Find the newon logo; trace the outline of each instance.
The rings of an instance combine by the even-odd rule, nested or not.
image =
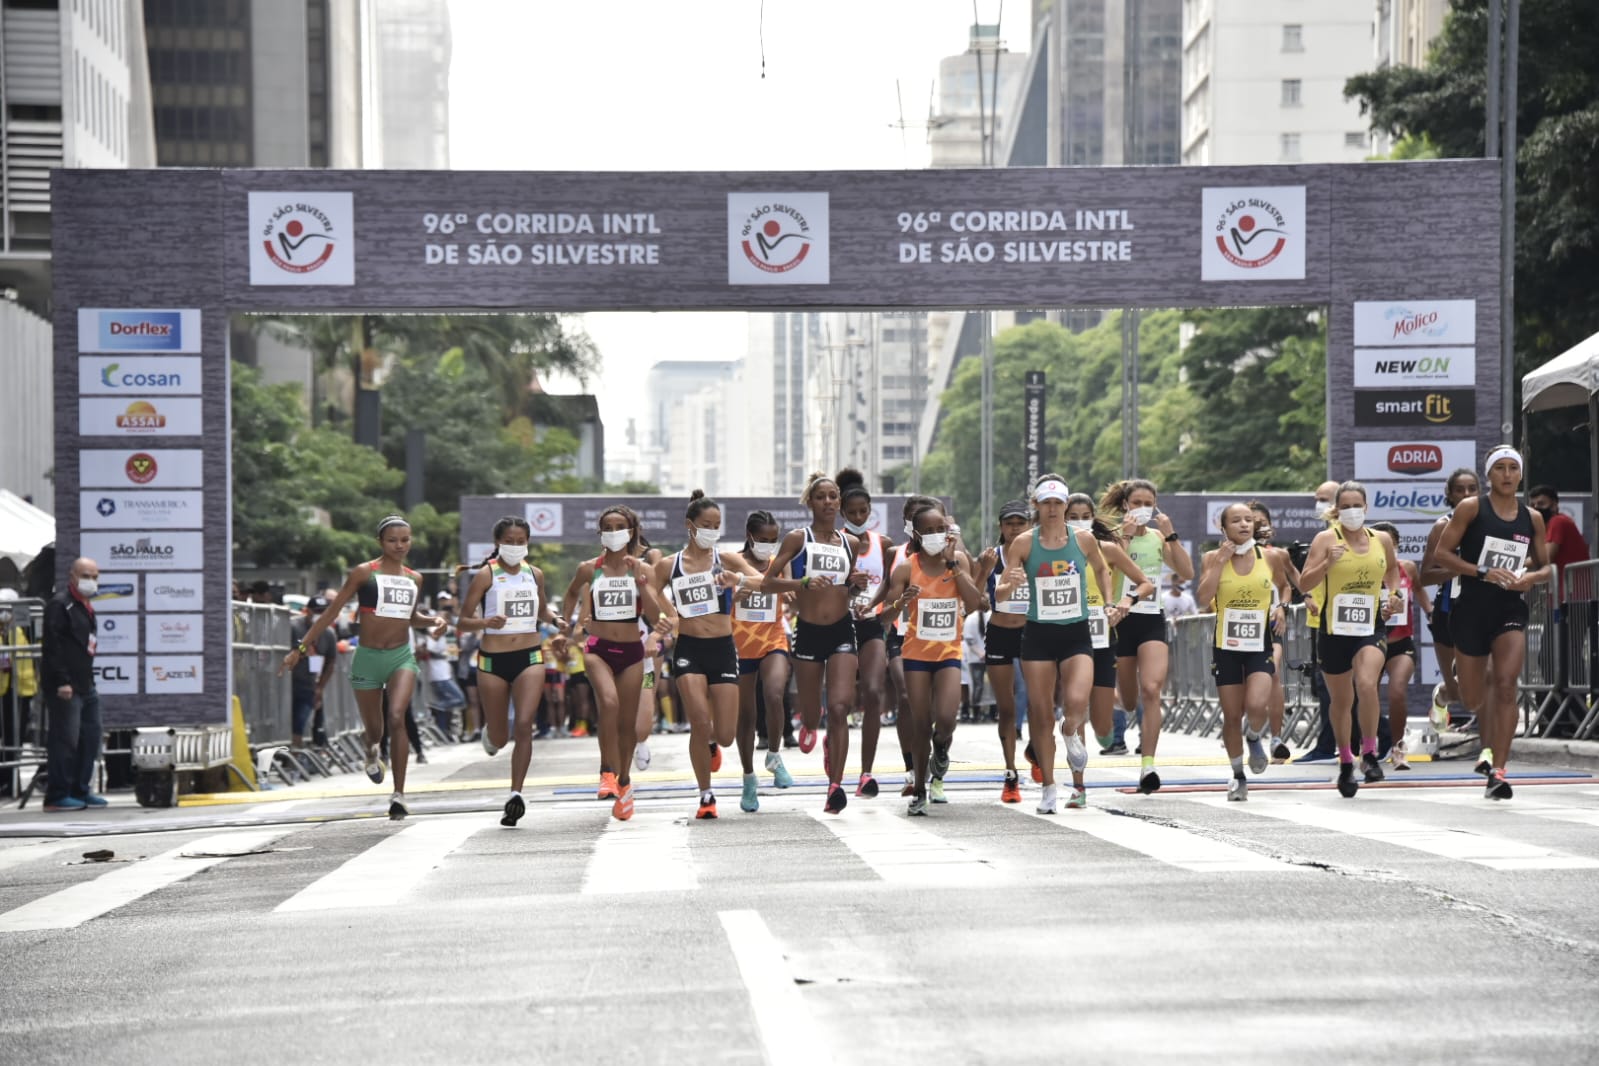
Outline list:
[[[1306,275],[1306,195],[1304,186],[1203,188],[1202,192],[1201,277],[1204,281],[1223,280],[1303,280]]]
[[[151,352],[176,353],[201,353],[201,311],[192,309],[160,310],[83,308],[78,311],[78,352],[84,353]]]
[[[1476,385],[1476,357],[1474,348],[1355,349],[1354,383],[1357,388],[1377,388],[1407,386],[1446,386],[1469,387]]]
[[[201,532],[112,532],[84,531],[81,536],[81,549],[84,555],[117,570],[150,571],[171,570],[179,566],[190,565],[203,558],[204,538]],[[147,583],[147,590],[151,587],[152,578]],[[147,601],[146,610],[154,606]]]
[[[1438,301],[1380,301],[1358,302],[1354,303],[1354,343],[1357,348],[1370,347],[1476,345],[1475,300],[1443,300]]]
[[[353,192],[308,192],[248,192],[248,210],[250,285],[255,286],[345,286],[354,285],[355,239],[353,221]]]
[[[1475,469],[1475,441],[1469,440],[1429,441],[1425,440],[1365,441],[1355,443],[1355,478],[1362,481],[1387,481],[1400,477],[1442,481],[1452,471],[1460,468]]]
[[[161,490],[139,491],[89,490],[80,493],[80,525],[82,529],[134,529],[139,531],[174,529],[200,529],[204,527],[202,500],[203,492],[196,490],[165,491]]]
[[[89,437],[200,436],[202,423],[201,402],[198,398],[167,399],[152,397],[134,399],[112,398],[84,398],[79,400],[79,435]]]
[[[79,395],[199,395],[201,391],[201,359],[197,357],[99,357],[79,358]]]
[[[152,449],[146,450],[112,449],[106,450],[92,449],[79,452],[80,471],[79,483],[82,488],[198,488],[204,486],[202,454],[200,449]]]
[[[830,283],[829,250],[829,194],[822,192],[752,193],[728,193],[728,285],[825,285]]]

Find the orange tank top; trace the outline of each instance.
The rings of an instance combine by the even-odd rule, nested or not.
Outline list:
[[[789,648],[785,624],[785,610],[782,594],[753,592],[745,595],[733,594],[732,634],[739,659],[759,660],[774,652],[788,652]]]
[[[909,661],[940,662],[960,659],[962,644],[962,617],[961,604],[952,565],[939,576],[928,575],[922,568],[920,552],[909,553],[911,561],[911,583],[921,589],[919,595],[909,603],[902,654]]]

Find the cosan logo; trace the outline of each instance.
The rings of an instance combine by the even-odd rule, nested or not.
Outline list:
[[[109,388],[153,388],[172,389],[181,388],[183,381],[182,375],[178,373],[158,373],[120,372],[120,363],[111,363],[101,370],[101,382]]]
[[[1429,336],[1440,336],[1447,330],[1447,323],[1440,323],[1440,314],[1436,310],[1418,313],[1406,308],[1392,308],[1388,314],[1392,325],[1392,338],[1396,339],[1410,336],[1418,333]]]
[[[1443,453],[1441,448],[1435,445],[1421,444],[1407,444],[1391,447],[1388,453],[1387,464],[1390,471],[1407,475],[1421,475],[1440,471],[1443,467]]]

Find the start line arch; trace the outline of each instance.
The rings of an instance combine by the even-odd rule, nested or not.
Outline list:
[[[1500,232],[1497,160],[1458,160],[1384,164],[743,173],[567,173],[267,170],[52,171],[58,580],[75,555],[92,554],[102,568],[100,687],[107,726],[226,721],[231,686],[231,498],[228,320],[233,313],[272,312],[899,309],[1325,305],[1328,309],[1327,420],[1330,468],[1391,488],[1391,496],[1425,510],[1437,476],[1418,491],[1408,479],[1499,441]]]

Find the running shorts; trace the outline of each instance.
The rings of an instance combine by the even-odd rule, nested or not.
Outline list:
[[[946,668],[958,668],[962,665],[960,658],[934,661],[920,660],[908,658],[903,658],[903,667],[906,672],[924,672],[933,673]]]
[[[885,648],[888,659],[900,657],[902,653],[903,643],[903,634],[897,629],[885,626]]]
[[[1409,656],[1414,662],[1417,658],[1417,650],[1412,637],[1406,637],[1397,641],[1391,642],[1387,645],[1386,656],[1389,661],[1399,656]]]
[[[1351,671],[1356,654],[1363,648],[1374,647],[1384,651],[1386,660],[1386,634],[1377,632],[1366,636],[1342,636],[1323,633],[1319,635],[1318,650],[1320,668],[1324,674],[1342,674]]]
[[[857,648],[863,647],[868,642],[874,640],[885,640],[885,630],[880,617],[876,615],[869,615],[864,617],[855,618],[853,623]]]
[[[644,657],[642,639],[623,642],[619,642],[591,635],[585,645],[585,653],[605,663],[614,676],[619,675],[630,667],[643,661]],[[580,675],[573,675],[574,681]]]
[[[856,634],[853,618],[847,613],[834,622],[823,624],[797,620],[793,654],[794,660],[808,662],[824,662],[835,654],[857,654]]]
[[[373,648],[363,644],[357,646],[351,665],[350,678],[352,688],[359,690],[369,690],[382,689],[394,673],[401,670],[408,670],[414,674],[420,673],[412,646],[408,643],[393,648],[383,649]]]
[[[1024,626],[1021,647],[1021,657],[1024,662],[1035,661],[1058,662],[1080,655],[1092,657],[1094,651],[1087,619],[1072,623],[1041,622],[1030,620]]]
[[[984,636],[985,650],[984,663],[990,666],[1009,666],[1021,656],[1023,627],[1007,628],[997,626],[990,623]]]
[[[1522,598],[1472,596],[1468,594],[1453,602],[1449,614],[1449,627],[1458,653],[1472,657],[1483,657],[1490,654],[1494,640],[1502,633],[1524,631],[1528,622],[1528,607]]]
[[[490,653],[479,651],[479,670],[511,684],[525,671],[543,665],[542,650],[538,647],[510,651]]]
[[[1212,673],[1216,686],[1221,687],[1243,684],[1249,675],[1258,673],[1273,677],[1276,673],[1271,648],[1264,651],[1238,651],[1213,647]]]
[[[704,676],[708,685],[737,684],[740,670],[736,648],[731,635],[720,637],[701,637],[678,635],[672,658],[673,676],[680,678],[692,675]]]
[[[1167,642],[1166,620],[1162,614],[1127,614],[1115,629],[1117,657],[1136,657],[1139,647],[1146,642]]]
[[[1117,648],[1111,647],[1093,649],[1094,667],[1093,687],[1103,689],[1115,689],[1117,684]]]
[[[1435,610],[1433,616],[1427,623],[1435,646],[1454,648],[1454,641],[1450,629],[1450,622],[1451,612]]]

